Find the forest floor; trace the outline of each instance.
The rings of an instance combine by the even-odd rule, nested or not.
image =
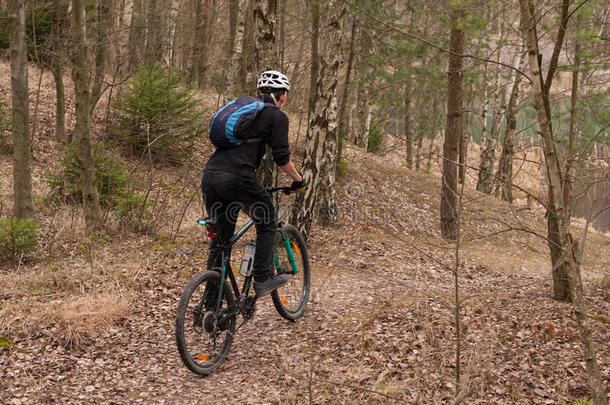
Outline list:
[[[170,188],[183,173],[180,191],[173,194],[164,214],[167,220],[151,236],[125,231],[115,224],[102,234],[85,235],[78,211],[70,207],[45,207],[43,173],[57,167],[58,148],[43,128],[40,142],[34,144],[35,180],[42,247],[36,258],[23,264],[0,267],[0,404],[56,403],[254,403],[450,403],[455,395],[456,349],[454,307],[455,281],[451,269],[455,260],[455,245],[447,245],[438,237],[439,175],[404,168],[397,156],[375,156],[349,145],[344,154],[350,168],[337,187],[341,225],[334,228],[315,226],[309,242],[312,267],[312,292],[305,316],[292,324],[279,317],[268,297],[261,300],[254,318],[237,333],[229,359],[213,374],[204,378],[190,373],[181,363],[174,341],[175,312],[181,292],[188,280],[205,266],[207,239],[194,221],[201,215],[201,205],[186,203],[197,190],[200,167],[159,168],[158,189]],[[461,303],[461,383],[469,387],[468,404],[570,404],[589,395],[583,358],[571,305],[552,301],[547,242],[532,233],[545,234],[546,224],[541,209],[528,210],[479,193],[466,186],[463,195],[459,280]],[[610,392],[610,235],[589,230],[583,258],[582,276],[603,378]],[[12,188],[10,156],[0,156],[0,180],[4,195]],[[583,234],[582,222],[576,220],[572,231],[579,237]],[[200,151],[193,160],[202,163],[210,151]],[[533,232],[505,231],[509,228],[527,229]],[[41,99],[52,98],[51,89]],[[5,208],[10,198],[2,195]]]

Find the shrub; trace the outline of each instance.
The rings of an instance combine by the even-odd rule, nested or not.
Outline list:
[[[148,229],[148,225],[152,217],[150,209],[153,205],[147,198],[145,194],[136,192],[132,193],[127,193],[122,196],[115,207],[115,211],[118,215],[121,222],[137,232],[146,232]]]
[[[383,139],[383,133],[381,129],[377,124],[376,120],[371,120],[367,148],[367,152],[377,153],[379,152]]]
[[[44,52],[45,45],[50,39],[52,31],[52,18],[53,8],[60,6],[53,1],[40,1],[36,2],[26,2],[25,14],[26,42],[28,57],[34,57],[36,51],[39,53]],[[4,10],[0,10],[0,21],[5,23],[0,25],[0,49],[9,49],[8,15],[8,11]],[[64,9],[67,9],[67,2],[63,2],[65,3]],[[34,44],[34,37],[36,40],[36,50]]]
[[[337,173],[339,178],[346,176],[350,169],[349,168],[349,162],[344,160],[341,160],[339,163],[338,173]]]
[[[167,70],[157,64],[145,63],[139,67],[134,77],[124,90],[123,96],[114,103],[117,112],[115,125],[109,130],[129,152],[139,155],[149,154],[156,161],[178,164],[192,153],[193,142],[204,133],[206,126],[202,121],[203,111],[197,107],[199,101],[195,98],[193,89],[183,84],[179,75],[175,72]]]
[[[103,144],[94,144],[94,154],[97,189],[100,197],[100,204],[105,207],[110,207],[116,204],[115,200],[127,192],[128,173],[117,152],[106,149]],[[52,201],[75,203],[82,203],[82,189],[80,181],[80,172],[78,164],[78,151],[75,145],[70,145],[64,152],[61,158],[61,173],[50,175],[45,176],[51,190],[49,197]]]
[[[0,218],[0,258],[5,259],[13,259],[31,252],[35,250],[38,245],[37,238],[39,225],[32,219],[19,219],[15,217]]]

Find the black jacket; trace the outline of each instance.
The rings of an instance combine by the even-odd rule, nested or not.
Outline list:
[[[290,161],[290,155],[288,137],[288,117],[280,108],[273,106],[266,106],[259,113],[253,122],[247,138],[263,138],[262,142],[243,143],[237,147],[229,148],[218,148],[208,161],[205,170],[223,171],[247,177],[255,177],[257,169],[265,152],[265,144],[271,147],[274,162],[280,166],[286,164]],[[273,99],[266,95],[259,97],[267,103],[274,104]]]

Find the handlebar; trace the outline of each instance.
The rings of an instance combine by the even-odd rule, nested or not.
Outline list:
[[[291,192],[292,191],[290,186],[281,186],[277,187],[265,186],[265,190],[269,193],[279,192],[283,192],[285,194],[290,194]]]

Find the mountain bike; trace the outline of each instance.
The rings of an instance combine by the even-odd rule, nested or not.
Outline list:
[[[178,306],[175,330],[177,347],[182,360],[186,367],[193,372],[200,375],[208,375],[221,365],[229,354],[235,333],[254,316],[258,295],[249,294],[254,281],[251,273],[244,274],[243,284],[240,291],[230,263],[231,248],[254,224],[252,218],[230,238],[229,242],[225,244],[218,238],[223,258],[221,267],[195,274],[185,287]],[[288,274],[291,278],[290,283],[272,292],[271,296],[275,308],[282,317],[290,321],[295,321],[303,315],[309,298],[310,288],[310,267],[308,253],[303,237],[295,226],[281,222],[281,212],[277,206],[278,219],[274,257],[274,274]],[[200,225],[205,226],[209,237],[213,239],[217,237],[214,217],[197,220]],[[282,192],[286,194],[290,193],[290,187],[266,187],[269,193]],[[237,326],[240,315],[243,321]],[[279,199],[275,199],[278,206]]]

